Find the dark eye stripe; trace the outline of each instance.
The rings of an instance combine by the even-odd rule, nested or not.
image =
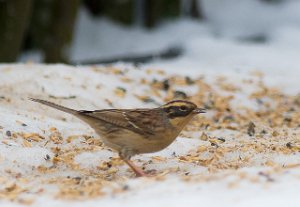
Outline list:
[[[169,118],[184,117],[190,114],[193,109],[191,109],[187,107],[186,106],[186,110],[182,110],[181,107],[183,106],[169,106],[171,107],[167,107],[165,110],[167,113]]]

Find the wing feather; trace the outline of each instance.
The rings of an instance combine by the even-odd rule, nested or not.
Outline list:
[[[127,109],[119,110],[113,109],[109,109],[107,110],[85,111],[79,111],[80,114],[92,117],[119,127],[125,128],[134,132],[137,133],[145,135],[155,135],[154,130],[159,123],[157,121],[159,115],[160,118],[163,114],[158,110],[141,109],[135,110]]]

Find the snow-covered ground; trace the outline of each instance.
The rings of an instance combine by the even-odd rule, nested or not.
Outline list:
[[[19,64],[21,65],[2,65],[0,69],[1,73],[0,104],[1,125],[0,129],[1,137],[0,153],[1,161],[1,206],[28,204],[35,206],[78,206],[82,205],[95,206],[101,205],[112,206],[163,206],[168,205],[179,206],[186,205],[195,206],[201,204],[213,206],[240,206],[267,205],[278,206],[299,201],[297,184],[300,174],[299,161],[299,97],[281,91],[265,84],[265,80],[275,78],[272,84],[276,85],[276,74],[268,73],[264,75],[258,72],[235,73],[235,69],[225,74],[204,70],[190,70],[176,74],[157,69],[137,68],[120,64],[113,67],[94,66],[88,67],[73,67],[62,65],[51,65]],[[177,97],[178,91],[185,92],[189,99],[200,105],[211,109],[206,115],[195,118],[173,145],[162,151],[154,154],[136,156],[133,160],[147,170],[155,169],[158,176],[151,178],[134,178],[133,174],[117,157],[116,153],[99,144],[99,137],[85,124],[71,116],[29,101],[26,97],[36,97],[45,99],[77,109],[152,107]],[[165,79],[169,82],[170,88],[164,88]],[[286,72],[287,78],[293,78],[293,73]],[[254,125],[251,130],[251,121]]]
[[[122,63],[103,66],[78,66],[34,64],[1,64],[0,72],[0,206],[19,206],[25,204],[35,206],[195,206],[202,205],[216,207],[223,206],[299,206],[300,151],[300,82],[300,26],[299,1],[289,1],[285,4],[269,5],[256,1],[241,1],[229,0],[224,3],[217,1],[202,1],[209,20],[203,23],[190,20],[163,23],[159,28],[149,32],[138,28],[127,28],[104,19],[92,20],[85,11],[81,11],[74,44],[71,49],[71,58],[75,61],[133,53],[141,53],[163,49],[171,45],[181,45],[185,51],[184,55],[177,59],[166,61],[159,60],[138,67]],[[196,117],[171,146],[161,152],[136,156],[132,161],[148,170],[157,170],[157,176],[150,178],[134,178],[133,174],[123,162],[119,160],[116,153],[101,145],[99,138],[86,124],[71,116],[31,102],[28,97],[42,98],[77,109],[155,107],[170,100],[184,97],[209,110],[207,114]],[[254,36],[267,36],[267,42],[261,43],[240,40]]]

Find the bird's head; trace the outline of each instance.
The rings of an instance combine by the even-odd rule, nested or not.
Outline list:
[[[182,129],[191,119],[191,118],[200,113],[205,113],[205,109],[201,108],[198,108],[197,105],[191,102],[183,100],[175,100],[170,102],[169,102],[162,106],[161,107],[167,115],[171,124],[175,127],[179,127]]]

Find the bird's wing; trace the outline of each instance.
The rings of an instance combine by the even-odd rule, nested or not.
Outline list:
[[[160,115],[160,112],[155,110],[139,109],[130,110],[130,109],[124,110],[109,109],[107,110],[85,111],[79,111],[80,114],[89,116],[119,127],[125,128],[140,134],[147,135],[154,135],[154,129],[157,124],[157,115]],[[155,115],[153,113],[159,113]],[[156,117],[156,119],[153,118]]]

